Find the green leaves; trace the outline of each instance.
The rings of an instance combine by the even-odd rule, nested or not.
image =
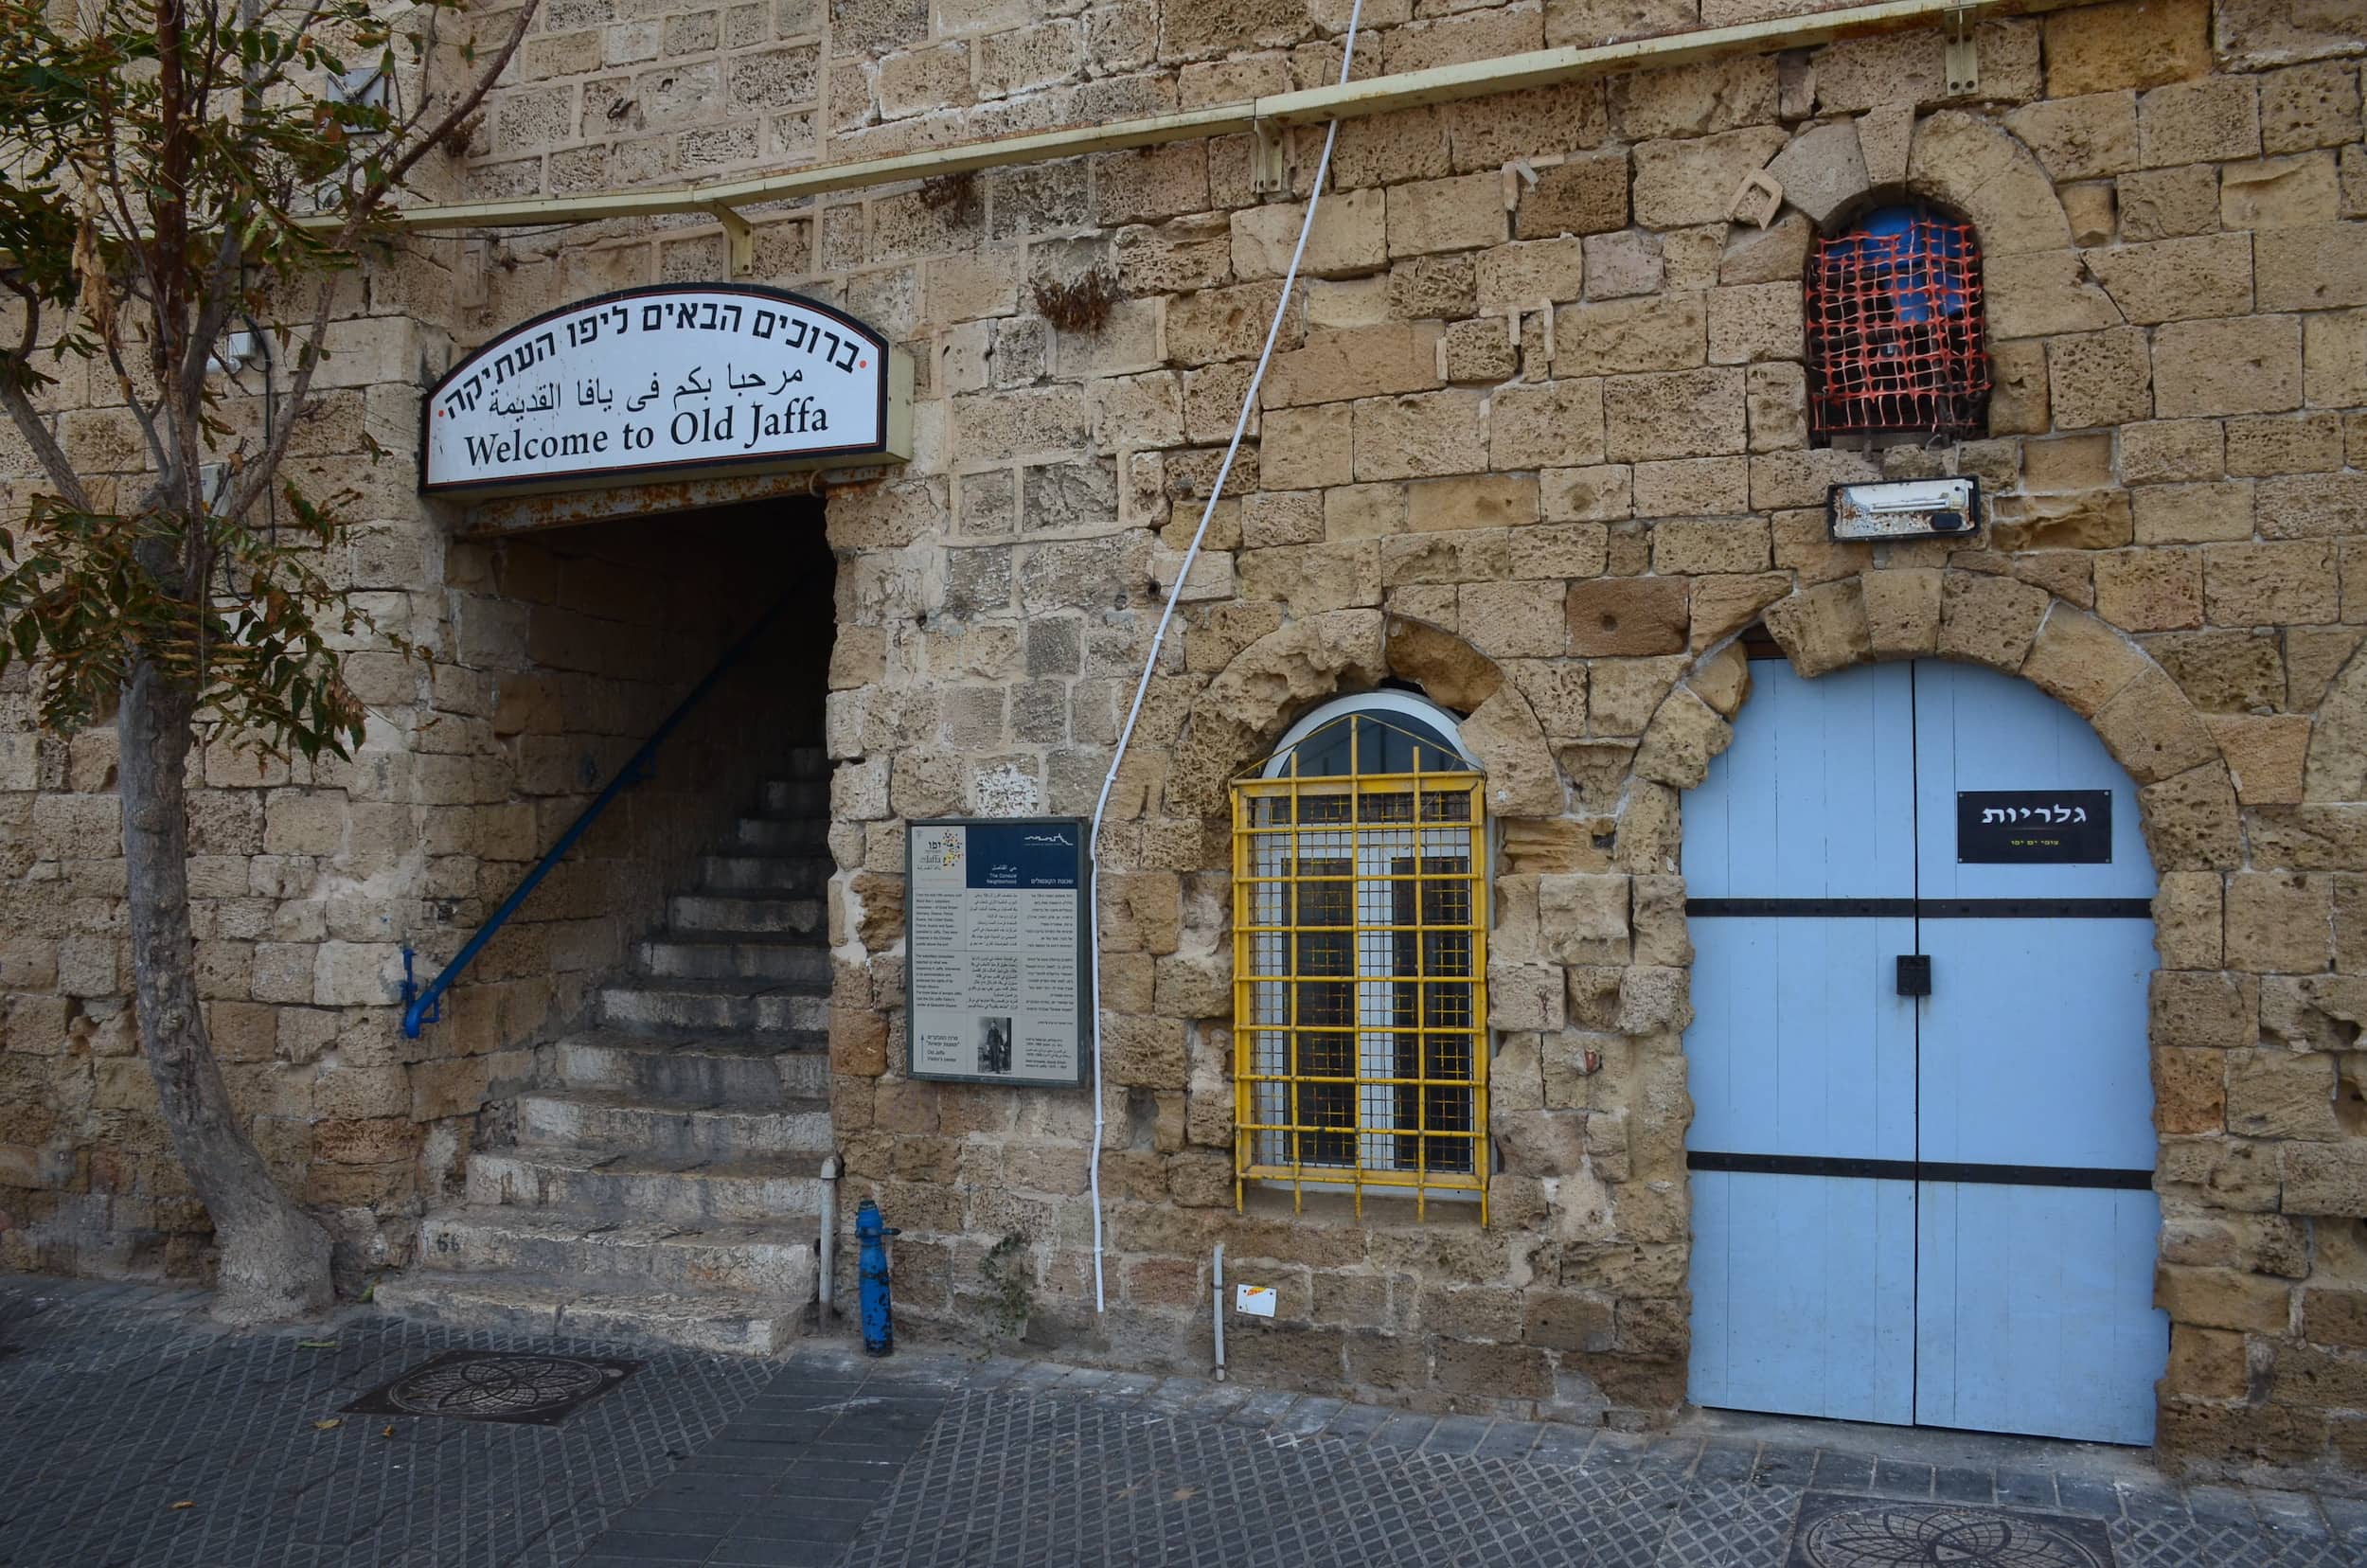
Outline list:
[[[104,0],[66,9],[44,0],[0,0],[0,302],[16,310],[0,343],[0,401],[47,471],[54,491],[0,536],[0,666],[29,665],[43,722],[68,731],[106,717],[133,667],[146,662],[194,697],[199,724],[240,744],[283,754],[347,754],[362,739],[367,716],[339,672],[339,651],[360,640],[410,651],[400,637],[376,628],[346,593],[345,496],[314,497],[274,476],[288,452],[329,320],[329,277],[385,235],[382,210],[405,171],[482,98],[485,80],[424,115],[415,73],[459,0],[388,9],[373,0]],[[65,356],[96,359],[98,386],[116,386],[151,471],[83,475],[73,468],[38,402]],[[223,331],[258,315],[281,347],[263,371],[277,401],[258,398],[252,373],[236,388],[208,361]],[[349,76],[349,60],[377,74],[383,95]],[[529,0],[502,56],[514,47],[534,8]],[[219,515],[226,494],[248,515]]]

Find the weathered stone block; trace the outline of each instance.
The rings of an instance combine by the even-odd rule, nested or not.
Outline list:
[[[2177,1324],[2258,1332],[2284,1333],[2289,1328],[2291,1290],[2285,1282],[2232,1270],[2181,1268],[2163,1265],[2157,1270],[2155,1301]]]
[[[1351,405],[1354,419],[1354,479],[1367,481],[1484,472],[1489,466],[1482,414],[1483,395],[1472,391],[1450,390],[1424,395],[1361,401]]]
[[[2156,549],[2122,551],[2098,556],[2093,565],[2097,615],[2121,629],[2132,632],[2175,630],[2202,624],[2202,561],[2198,552]]]
[[[1490,463],[1499,471],[1599,464],[1604,456],[1603,381],[1593,377],[1503,388],[1493,396],[1489,407]],[[1586,514],[1566,500],[1557,506],[1550,497],[1568,494],[1568,484],[1545,486],[1547,515],[1575,517]]]
[[[2216,168],[2209,164],[2197,164],[2169,169],[2136,171],[2120,175],[2115,186],[2121,240],[2131,243],[2209,233],[2218,225],[2219,189]]]
[[[1743,452],[1747,441],[1743,396],[1744,373],[1739,367],[1715,367],[1656,375],[1617,376],[1605,382],[1606,455],[1614,462],[1723,454]]]
[[[1762,168],[1789,140],[1784,132],[1773,126],[1753,126],[1688,140],[1646,142],[1635,147],[1632,198],[1636,222],[1647,227],[1662,229],[1723,222],[1735,188],[1745,176]]]
[[[1555,327],[1555,365],[1557,376],[1585,376],[1688,368],[1703,364],[1706,347],[1704,304],[1700,294],[1670,294],[1567,306],[1557,312]]]
[[[2263,149],[2270,154],[2339,146],[2358,139],[2362,104],[2358,69],[2348,62],[2330,62],[2273,72],[2260,80]]]
[[[1627,227],[1628,208],[1628,157],[1624,151],[1575,154],[1560,164],[1539,170],[1535,184],[1522,188],[1517,212],[1514,233],[1522,240],[1610,233]]]
[[[1688,613],[1686,584],[1682,579],[1647,578],[1605,578],[1572,583],[1565,601],[1572,653],[1584,657],[1681,653],[1687,645]]]
[[[2149,168],[2257,157],[2261,150],[2257,89],[2252,80],[2239,77],[2215,77],[2154,89],[2141,97],[2139,110],[2141,155]]]
[[[2325,877],[2295,872],[2244,873],[2228,879],[2226,893],[2226,956],[2230,965],[2257,973],[2322,973],[2331,956],[2331,883]]]
[[[2052,601],[2045,591],[2012,579],[1949,572],[1944,582],[1938,651],[1942,656],[1967,660],[2009,672],[2019,671]]]
[[[1799,288],[1790,281],[1713,289],[1707,296],[1709,362],[1719,365],[1799,359],[1804,351],[1803,300]]]
[[[2299,318],[2291,315],[2255,315],[2228,320],[2177,321],[2162,327],[2153,336],[2154,405],[2162,418],[2274,412],[2299,407],[2302,397],[2302,331]]]
[[[2221,174],[2221,223],[2230,230],[2250,231],[2293,227],[2325,228],[2334,224],[2341,210],[2336,158],[2331,152],[2321,152],[2229,167]],[[2276,258],[2282,265],[2295,259],[2293,252],[2280,252]]]
[[[2128,322],[2145,325],[2191,317],[2239,315],[2250,311],[2252,303],[2252,246],[2249,235],[2234,234],[2088,250],[2081,258]]]
[[[2211,70],[2210,8],[2205,0],[2124,0],[2117,4],[2083,8],[2049,15],[2044,24],[2048,94],[2055,98],[2123,88],[2151,87],[2202,76]]]
[[[2338,620],[2340,597],[2333,543],[2323,541],[2301,541],[2286,543],[2213,544],[2203,550],[2207,619],[2220,626],[2263,626],[2293,622],[2313,623]]]
[[[1541,304],[1577,299],[1582,292],[1584,276],[1583,245],[1575,236],[1501,245],[1476,257],[1476,292],[1481,308],[1534,308]]]
[[[2313,310],[2367,305],[2367,223],[2334,223],[2265,230],[2253,238],[2261,311]]]
[[[2223,763],[2210,762],[2139,791],[2148,847],[2158,870],[2227,868],[2238,863],[2242,854],[2233,786]]]
[[[2338,1144],[2291,1143],[2278,1150],[2283,1180],[2281,1209],[2289,1214],[2352,1218],[2367,1212],[2367,1145],[2352,1142]]]
[[[2150,1053],[2155,1099],[2155,1126],[2165,1135],[2207,1134],[2224,1131],[2226,1113],[2225,1077],[2227,1053],[2216,1050],[2157,1047]]]
[[[1828,223],[1844,207],[1871,188],[1855,122],[1841,120],[1811,127],[1798,134],[1767,167],[1765,171],[1780,185],[1787,200],[1821,226]]]
[[[1387,231],[1389,255],[1397,257],[1493,246],[1504,242],[1508,233],[1501,177],[1490,171],[1390,187],[1387,192]]]
[[[2150,364],[2145,333],[2126,328],[2081,334],[2051,337],[2046,344],[2050,402],[2057,428],[2068,429],[2116,424],[2150,418],[2154,411]]]
[[[1646,732],[1634,762],[1637,775],[1682,790],[1697,787],[1705,776],[1709,761],[1732,743],[1733,727],[1689,689],[1679,686],[1663,704]]]
[[[1302,347],[1274,357],[1259,392],[1266,408],[1347,401],[1379,395],[1426,391],[1440,385],[1437,323],[1392,323],[1350,330],[1309,332]],[[1228,401],[1228,415],[1240,400],[1237,389]]]
[[[2055,98],[2017,109],[2006,116],[2006,127],[2030,147],[2050,177],[2058,182],[2094,179],[2139,167],[2139,150],[2135,94],[2125,89]]]

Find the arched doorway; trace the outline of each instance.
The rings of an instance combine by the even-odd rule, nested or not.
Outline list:
[[[1728,749],[1684,805],[1683,864],[1696,957],[1686,1049],[1694,1114],[1687,1140],[1693,1203],[1691,1399],[1704,1406],[2148,1443],[2169,1333],[2151,1293],[2160,1225],[2146,1030],[2155,874],[2142,837],[2135,786],[2085,721],[2026,682],[1986,668],[1928,660],[1859,667],[1809,681],[1773,658],[1752,663],[1753,691]]]

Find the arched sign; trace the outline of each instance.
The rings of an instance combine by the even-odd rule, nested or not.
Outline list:
[[[782,291],[736,284],[694,284],[631,290],[564,307],[515,327],[465,358],[429,391],[423,419],[421,489],[429,493],[571,489],[658,474],[678,479],[736,471],[770,471],[910,456],[911,365],[881,334],[828,306]]]

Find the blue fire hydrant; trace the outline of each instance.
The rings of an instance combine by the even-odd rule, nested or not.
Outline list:
[[[893,1352],[893,1329],[889,1265],[884,1238],[899,1234],[898,1230],[885,1226],[875,1202],[866,1197],[859,1206],[855,1228],[859,1241],[860,1313],[865,1354],[885,1357]]]

